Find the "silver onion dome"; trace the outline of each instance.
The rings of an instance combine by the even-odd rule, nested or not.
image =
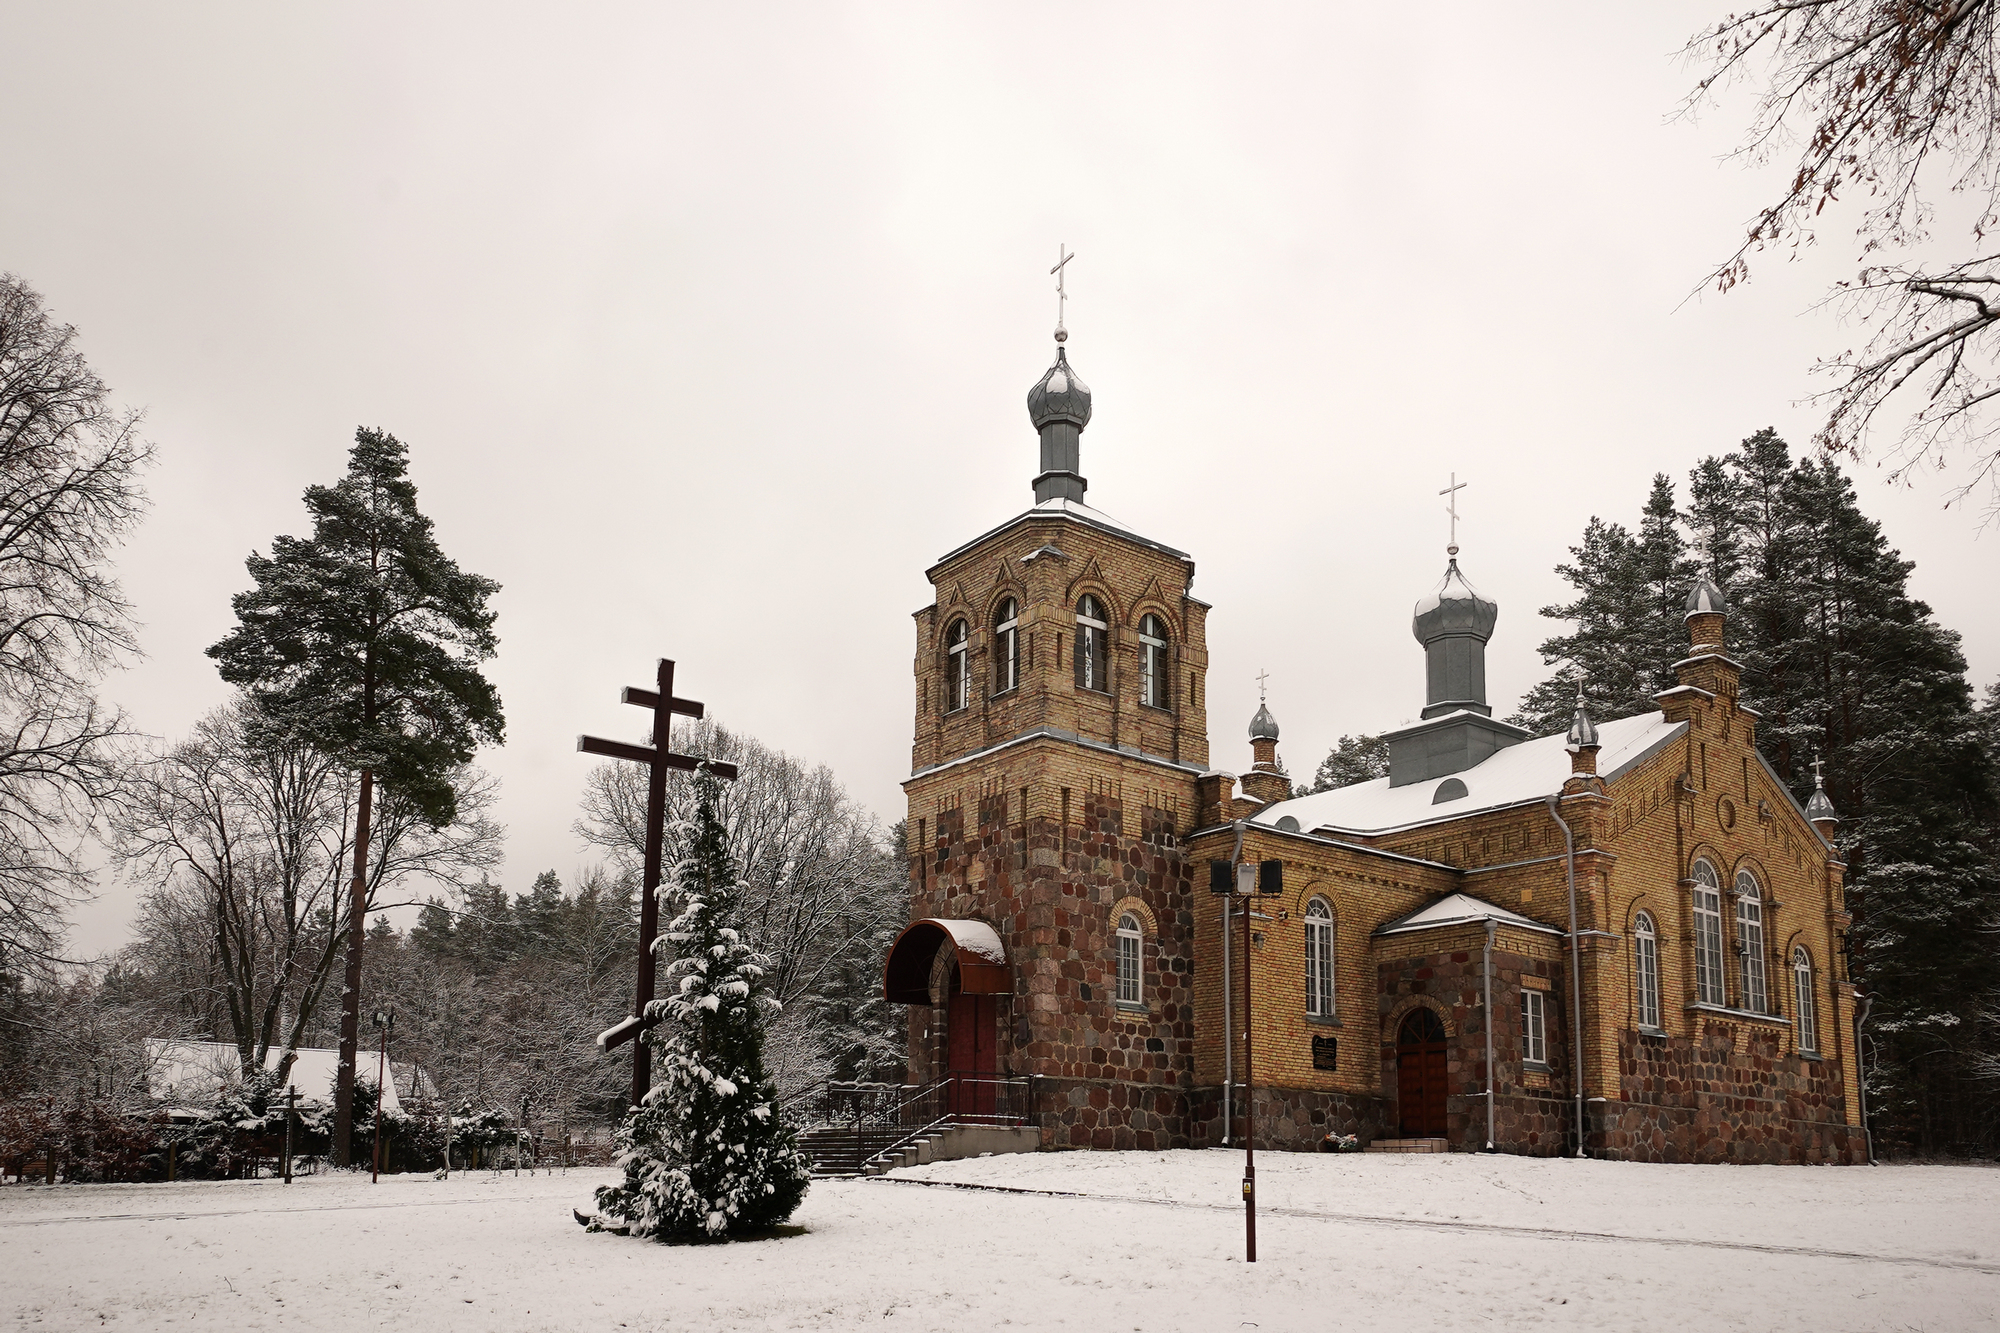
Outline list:
[[[1704,572],[1688,595],[1685,605],[1686,616],[1691,616],[1698,614],[1728,614],[1728,607],[1724,595],[1715,582]]]
[[[1454,557],[1439,585],[1416,604],[1413,620],[1413,632],[1418,641],[1427,644],[1442,637],[1468,635],[1484,641],[1490,638],[1497,622],[1498,608],[1496,603],[1479,595],[1464,578]]]
[[[1091,414],[1091,392],[1067,363],[1065,348],[1059,348],[1055,362],[1029,392],[1027,401],[1032,423],[1038,431],[1050,423],[1065,422],[1080,430],[1088,424]]]
[[[1266,704],[1260,701],[1260,705],[1249,726],[1249,736],[1251,740],[1268,740],[1275,741],[1279,739],[1279,725]]]

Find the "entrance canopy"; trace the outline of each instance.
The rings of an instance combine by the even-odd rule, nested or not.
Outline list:
[[[1011,972],[1000,937],[989,924],[975,920],[921,919],[908,926],[892,946],[885,965],[884,995],[888,1002],[923,1006],[932,1003],[930,983],[938,949],[949,946],[953,951],[958,970],[960,993],[975,995],[1000,995],[1013,993]]]

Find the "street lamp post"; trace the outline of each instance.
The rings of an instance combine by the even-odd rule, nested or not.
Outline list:
[[[1242,898],[1243,940],[1242,967],[1243,1001],[1243,1122],[1241,1135],[1245,1152],[1242,1193],[1245,1209],[1246,1262],[1256,1263],[1254,1136],[1254,1085],[1252,1055],[1252,899],[1257,896],[1273,896],[1282,894],[1283,864],[1279,858],[1247,863],[1242,859],[1245,824],[1241,819],[1234,821],[1235,841],[1230,860],[1210,861],[1210,892]],[[1232,1044],[1226,994],[1223,1023],[1225,1048]],[[1225,1112],[1233,1120],[1235,1112],[1233,1097]]]
[[[383,1103],[386,1097],[386,1047],[396,1014],[392,1009],[386,1012],[376,1011],[373,1017],[374,1024],[381,1033],[378,1055],[378,1077],[374,1127],[374,1146],[371,1182],[378,1184],[383,1155],[382,1146],[382,1115]]]

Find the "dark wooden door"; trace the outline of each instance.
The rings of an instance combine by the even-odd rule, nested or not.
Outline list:
[[[950,995],[948,1030],[948,1071],[954,1079],[948,1095],[948,1109],[953,1115],[992,1116],[994,1110],[998,1064],[995,1046],[996,997],[989,995],[969,995],[955,991]]]
[[[1397,1037],[1397,1088],[1400,1135],[1407,1138],[1442,1137],[1446,1131],[1447,1056],[1446,1033],[1436,1013],[1424,1007],[1411,1011],[1402,1024]]]

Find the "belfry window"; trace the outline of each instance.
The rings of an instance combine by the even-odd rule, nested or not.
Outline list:
[[[1307,905],[1304,913],[1306,1009],[1308,1017],[1331,1018],[1335,1016],[1334,959],[1334,922],[1330,905],[1322,898],[1314,897]]]
[[[1798,1051],[1804,1053],[1817,1053],[1817,1034],[1815,992],[1811,956],[1802,945],[1794,949],[1791,956],[1796,1019],[1795,1024]]]
[[[1650,915],[1642,911],[1634,918],[1633,937],[1636,1011],[1635,1015],[1637,1026],[1643,1029],[1659,1030],[1662,1026],[1661,1004],[1656,927]]]
[[[1020,659],[1020,643],[1017,605],[1014,599],[1008,598],[1002,601],[996,613],[995,630],[995,693],[1002,693],[1016,688],[1019,683]]]
[[[1142,929],[1137,914],[1127,912],[1120,917],[1116,933],[1117,955],[1117,980],[1116,999],[1118,1004],[1136,1006],[1142,1003],[1141,973]]]
[[[954,712],[967,706],[970,696],[970,683],[969,625],[964,619],[954,622],[947,634],[946,712]]]
[[[1141,648],[1141,702],[1148,706],[1165,709],[1169,706],[1168,693],[1171,677],[1166,626],[1158,616],[1149,614],[1142,618],[1139,629]]]
[[[1719,1006],[1726,1004],[1723,961],[1719,879],[1713,866],[1704,859],[1694,862],[1692,895],[1697,1002]]]
[[[1094,596],[1086,594],[1077,602],[1074,656],[1075,683],[1080,688],[1100,692],[1109,692],[1107,664],[1108,624],[1102,604]]]
[[[1760,1013],[1769,1012],[1762,902],[1757,879],[1748,869],[1739,872],[1736,880],[1737,908],[1736,912],[1737,944],[1741,960],[1741,1005],[1745,1009]]]

